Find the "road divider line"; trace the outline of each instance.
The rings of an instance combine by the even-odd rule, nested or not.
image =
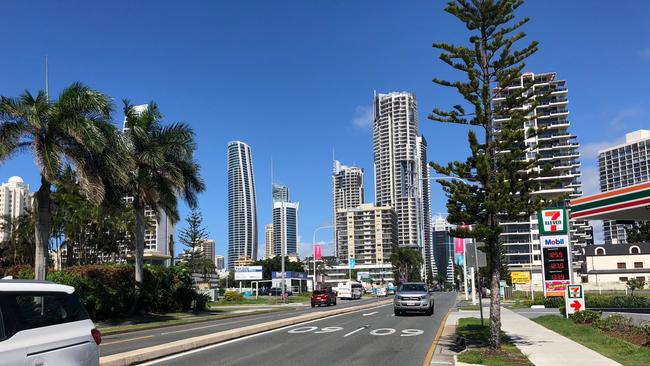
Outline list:
[[[373,315],[379,312],[375,311],[374,312],[368,313],[363,314],[362,316],[365,316],[363,317]]]
[[[102,345],[110,345],[115,344],[137,340],[149,338],[154,337],[154,335],[149,335],[147,336],[143,336],[134,338],[130,338],[116,341],[110,342],[102,343]]]
[[[313,312],[291,318],[287,318],[243,327],[190,338],[135,350],[101,357],[100,366],[125,366],[161,358],[180,353],[184,354],[193,350],[197,351],[214,347],[222,344],[226,341],[233,341],[244,338],[297,325],[360,311],[377,308],[391,304],[392,299],[366,304],[325,311]]]
[[[424,360],[423,365],[424,366],[430,366],[432,358],[438,343],[441,335],[444,329],[446,322],[447,319],[451,310],[452,306],[445,315],[442,320],[438,330]]]
[[[368,328],[370,326],[368,325],[364,325],[364,326],[357,329],[353,331],[348,333],[343,336],[344,338],[356,333],[360,331]]]

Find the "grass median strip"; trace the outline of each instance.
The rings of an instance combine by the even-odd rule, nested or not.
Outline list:
[[[631,365],[635,366],[646,365],[650,364],[650,347],[639,346],[620,339],[609,336],[598,329],[588,325],[576,324],[571,320],[556,316],[549,315],[536,318],[532,320],[539,324],[595,351],[624,365]]]
[[[465,363],[486,365],[487,366],[531,366],[533,365],[528,359],[517,347],[513,345],[511,339],[503,333],[501,334],[502,348],[500,352],[492,352],[487,347],[489,336],[489,327],[487,322],[482,327],[478,318],[461,318],[458,323],[457,330],[457,334],[465,339],[468,350],[458,355],[458,360]]]
[[[98,321],[97,326],[103,335],[107,335],[145,330],[188,324],[204,322],[214,320],[234,318],[290,310],[294,308],[278,308],[276,309],[268,309],[251,312],[241,313],[232,313],[222,312],[209,315],[195,315],[183,313],[164,314],[160,317],[166,319],[158,321],[150,319],[145,321],[134,324],[112,326]]]

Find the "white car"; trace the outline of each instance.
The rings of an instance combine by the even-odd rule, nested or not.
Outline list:
[[[80,365],[99,365],[99,345],[101,341],[101,334],[96,328],[74,292],[74,287],[61,285],[46,281],[18,280],[5,278],[0,280],[0,364],[5,365],[37,366]]]

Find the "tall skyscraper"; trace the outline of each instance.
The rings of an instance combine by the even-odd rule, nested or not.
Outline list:
[[[229,226],[228,259],[228,269],[232,270],[237,260],[241,257],[247,257],[254,261],[257,257],[257,222],[256,195],[251,152],[249,145],[239,141],[228,142],[227,150],[228,168],[228,194]]]
[[[220,255],[215,255],[215,266],[217,271],[220,271],[225,269],[225,263],[224,256]]]
[[[209,240],[205,240],[199,247],[200,250],[203,256],[202,258],[214,260],[215,258],[215,241],[210,239]],[[216,267],[216,262],[215,265]]]
[[[273,224],[266,224],[265,229],[265,258],[267,259],[272,258],[276,255],[274,253],[273,240],[274,240],[273,235],[274,230],[273,229]]]
[[[454,238],[450,236],[449,232],[453,227],[443,216],[437,216],[432,221],[432,226],[434,255],[438,270],[438,275],[444,276],[447,280],[448,283],[453,283],[454,252]]]
[[[626,134],[626,140],[624,144],[615,146],[599,151],[600,192],[604,192],[650,181],[650,130],[640,130]],[[627,243],[626,229],[632,223],[626,223],[609,220],[604,220],[604,234],[605,244],[622,244]]]
[[[358,167],[342,165],[339,161],[334,160],[333,164],[332,181],[333,203],[334,240],[335,255],[338,256],[337,232],[341,229],[337,225],[337,211],[341,209],[356,208],[364,203],[363,174],[363,169]]]
[[[286,255],[297,255],[297,243],[298,213],[299,203],[295,202],[275,202],[273,205],[273,255],[282,255],[283,252]]]
[[[397,242],[399,246],[416,248],[422,251],[424,257],[434,258],[429,254],[432,250],[431,237],[431,218],[429,196],[429,178],[426,153],[426,141],[419,135],[415,95],[407,92],[395,92],[387,94],[376,94],[374,98],[374,116],[373,131],[375,186],[375,200],[377,206],[392,206],[397,214]],[[436,272],[430,259],[425,264],[432,272]]]
[[[289,194],[289,190],[287,186],[284,186],[276,183],[272,183],[272,201],[273,203],[280,202],[290,202]]]
[[[25,184],[22,178],[17,176],[13,176],[9,178],[8,182],[0,185],[0,221],[2,221],[4,216],[8,216],[12,218],[16,218],[26,213],[26,210],[31,207],[31,195],[29,191],[29,186]],[[0,230],[0,241],[4,241],[6,235],[4,230]]]
[[[338,238],[337,242],[339,246],[338,251],[340,258],[347,260],[354,257],[358,265],[379,265],[390,262],[390,258],[397,238],[397,216],[391,206],[376,206],[372,204],[362,204],[355,208],[337,209],[336,226],[340,228],[337,232]]]
[[[557,79],[555,72],[541,74],[525,73],[513,85],[501,86],[495,90],[494,104],[498,107],[508,95],[519,91],[526,86],[533,85],[529,90],[538,105],[533,109],[521,129],[538,128],[538,134],[526,137],[526,143],[529,147],[526,158],[531,159],[537,155],[539,157],[537,169],[541,174],[536,180],[540,182],[541,189],[533,193],[548,198],[556,198],[565,194],[571,199],[582,196],[580,179],[579,145],[576,141],[576,136],[570,133],[570,128],[566,81]],[[541,268],[539,233],[536,215],[532,215],[528,220],[501,223],[503,229],[502,241],[509,266],[513,269],[529,269],[531,265],[537,269]],[[581,248],[593,241],[587,222],[570,220],[570,228],[572,238],[571,242],[574,255],[574,261],[580,264]],[[508,118],[498,117],[493,121],[497,130],[500,124]]]

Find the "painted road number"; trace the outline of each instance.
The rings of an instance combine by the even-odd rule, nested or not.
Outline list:
[[[325,327],[321,328],[314,326],[303,326],[305,327],[300,327],[289,330],[288,333],[295,334],[299,334],[312,332],[315,334],[321,334],[332,333],[343,330],[344,328],[335,326],[333,327]],[[397,332],[397,330],[393,328],[378,328],[369,332],[370,335],[377,336],[382,336],[391,335]],[[421,335],[425,332],[420,329],[403,329],[400,333],[400,337],[409,337]],[[356,331],[363,329],[361,328]]]

